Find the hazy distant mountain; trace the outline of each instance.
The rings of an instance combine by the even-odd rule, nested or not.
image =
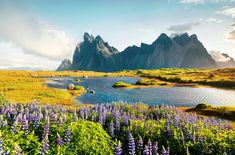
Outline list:
[[[218,51],[211,51],[210,54],[215,61],[218,67],[225,68],[231,67],[235,67],[235,63],[234,59],[227,54],[225,53],[221,53]]]
[[[140,47],[134,46],[127,47],[124,51],[120,52],[115,48],[111,46],[106,42],[99,36],[95,37],[86,33],[84,35],[84,41],[77,45],[73,57],[73,61],[69,69],[74,70],[82,70],[105,71],[105,72],[112,71],[117,71],[127,69],[145,69],[168,68],[172,67],[183,68],[215,68],[216,66],[215,62],[204,47],[202,43],[198,39],[196,35],[192,35],[190,36],[186,33],[181,35],[177,35],[173,37],[169,37],[164,33],[159,36],[152,44],[148,44],[142,43]]]
[[[64,59],[60,65],[57,70],[60,71],[69,70],[72,64],[72,63],[69,59],[65,59],[65,61]]]

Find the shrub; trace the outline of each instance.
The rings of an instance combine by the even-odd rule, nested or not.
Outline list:
[[[71,143],[69,147],[66,151],[66,153],[71,154],[113,154],[114,147],[114,143],[111,139],[111,138],[102,127],[100,124],[88,121],[77,121],[79,122],[75,122],[70,125],[71,131],[72,132]]]

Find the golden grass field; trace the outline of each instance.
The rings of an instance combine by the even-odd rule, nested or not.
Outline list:
[[[0,91],[4,97],[8,100],[13,103],[27,103],[32,102],[34,99],[43,104],[59,104],[71,106],[69,105],[75,105],[73,99],[74,95],[78,96],[85,92],[84,91],[80,91],[72,92],[70,91],[46,87],[43,83],[47,81],[47,79],[42,77],[63,76],[75,76],[79,77],[86,76],[133,76],[130,72],[112,73],[104,73],[84,71],[75,72],[69,71],[60,72],[44,71],[14,71],[0,70]]]

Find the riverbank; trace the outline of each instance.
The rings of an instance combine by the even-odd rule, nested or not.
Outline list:
[[[229,120],[229,124],[234,128],[235,128],[235,106],[213,106],[206,104],[200,104],[195,107],[178,107],[179,110],[185,112],[192,113],[196,113],[196,114],[208,117],[213,117],[220,118],[225,120]]]

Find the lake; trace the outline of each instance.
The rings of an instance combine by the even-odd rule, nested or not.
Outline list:
[[[217,106],[235,106],[235,91],[215,88],[209,88],[201,87],[203,88],[181,87],[166,87],[144,88],[129,89],[117,88],[113,88],[112,86],[114,82],[121,81],[129,83],[134,83],[141,78],[123,77],[100,77],[78,78],[83,82],[75,82],[76,77],[54,77],[52,78],[47,78],[50,80],[45,84],[49,87],[65,89],[69,83],[73,83],[75,85],[82,85],[88,90],[86,94],[80,96],[75,98],[78,104],[79,103],[100,104],[104,103],[108,103],[116,101],[125,101],[130,103],[134,103],[141,102],[151,105],[161,105],[163,104],[179,106],[194,106],[200,103],[206,103]],[[93,94],[89,93],[89,90],[93,90],[96,92]]]

